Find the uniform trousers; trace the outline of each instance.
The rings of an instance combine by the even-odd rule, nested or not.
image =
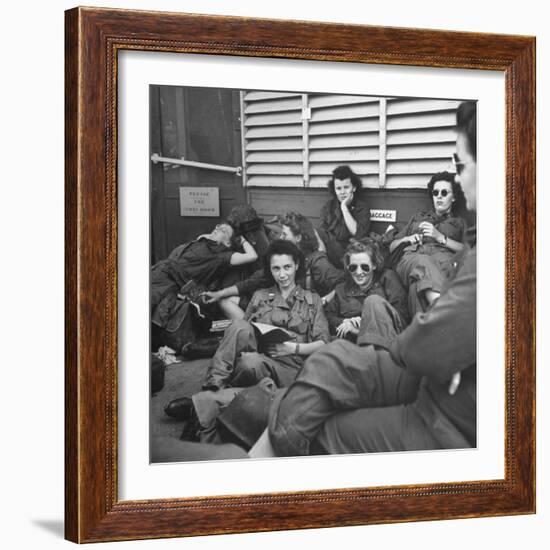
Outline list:
[[[208,370],[203,384],[204,388],[244,387],[253,385],[266,377],[272,378],[278,387],[286,387],[292,382],[303,363],[302,358],[296,355],[283,356],[275,359],[258,352],[258,345],[253,327],[250,323],[244,320],[235,320],[226,330],[224,336]]]
[[[445,279],[447,278],[448,270],[446,264],[450,264],[449,254],[443,253],[437,253],[432,255],[413,252],[406,252],[396,266],[396,270],[403,283],[408,290],[408,297],[409,311],[412,318],[418,312],[425,311],[428,305],[425,299],[424,294],[426,290],[432,290],[435,292],[441,293]]]
[[[436,442],[427,434],[422,419],[410,405],[417,397],[420,378],[410,374],[395,364],[387,350],[391,342],[403,328],[401,317],[387,301],[375,294],[365,300],[357,346],[341,339],[324,347],[308,358],[296,380],[286,391],[276,396],[270,409],[269,434],[271,444],[279,456],[289,456],[399,450],[418,448],[435,448]]]

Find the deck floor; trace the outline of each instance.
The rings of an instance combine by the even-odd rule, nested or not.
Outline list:
[[[164,406],[173,399],[185,396],[189,397],[201,390],[201,384],[205,373],[212,359],[199,359],[190,361],[182,361],[166,366],[164,388],[150,398],[150,426],[151,462],[171,462],[222,459],[247,458],[247,454],[237,446],[229,444],[219,445],[209,445],[179,440],[184,425],[182,421],[170,418],[164,412]]]

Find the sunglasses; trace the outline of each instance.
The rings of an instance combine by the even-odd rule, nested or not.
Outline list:
[[[366,264],[349,264],[348,267],[349,272],[354,273],[358,270],[359,266],[363,272],[368,273],[370,272],[372,268],[370,265]]]
[[[442,197],[446,197],[450,192],[449,190],[445,189],[440,190],[434,189],[432,190],[432,194],[434,197],[438,197],[440,194]]]
[[[460,175],[464,169],[465,166],[469,164],[473,164],[475,162],[471,161],[460,161],[458,156],[455,152],[452,157],[452,163],[455,169],[457,175]]]

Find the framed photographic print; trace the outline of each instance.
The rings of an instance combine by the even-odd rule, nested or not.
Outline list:
[[[534,512],[535,281],[534,38],[85,8],[66,12],[66,537],[72,541],[86,542],[528,513]]]

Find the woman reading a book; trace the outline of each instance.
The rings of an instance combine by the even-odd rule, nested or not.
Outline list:
[[[208,370],[203,385],[203,391],[196,394],[191,398],[184,397],[171,401],[165,408],[166,415],[182,420],[196,419],[202,442],[216,442],[216,419],[221,412],[243,388],[255,385],[265,378],[270,378],[278,388],[286,387],[294,380],[301,368],[306,357],[330,341],[328,325],[319,295],[304,289],[295,282],[303,274],[304,266],[303,256],[297,247],[289,241],[277,240],[270,244],[264,258],[266,274],[271,278],[272,284],[269,288],[256,290],[249,304],[243,320],[236,320],[226,329],[224,336]]]
[[[236,321],[227,329],[207,373],[204,385],[204,389],[220,389],[228,386],[241,387],[253,385],[265,377],[271,377],[279,387],[284,387],[294,380],[306,357],[330,340],[328,328],[320,297],[315,293],[305,290],[295,280],[303,277],[304,265],[303,255],[295,245],[289,241],[277,240],[270,244],[264,258],[264,272],[271,281],[271,287],[255,291],[246,311],[244,320]],[[259,323],[284,329],[287,334],[274,340],[269,338],[270,331],[261,336],[253,323]]]

